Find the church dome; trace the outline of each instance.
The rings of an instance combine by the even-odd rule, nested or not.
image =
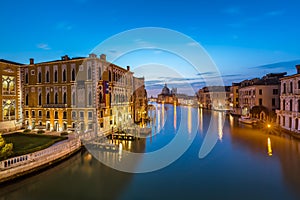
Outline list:
[[[167,84],[165,84],[164,88],[162,90],[162,94],[165,95],[169,95],[170,94],[170,90],[167,86]]]

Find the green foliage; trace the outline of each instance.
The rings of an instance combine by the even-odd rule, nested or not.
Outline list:
[[[38,129],[37,134],[42,134],[46,132],[43,130],[39,130]]]
[[[13,145],[14,144],[10,143],[7,144],[1,134],[0,135],[0,157],[1,159],[5,159],[13,154]]]
[[[60,133],[61,136],[65,136],[68,135],[68,132],[64,132]]]
[[[32,131],[30,129],[26,129],[22,132],[25,133],[30,133]]]

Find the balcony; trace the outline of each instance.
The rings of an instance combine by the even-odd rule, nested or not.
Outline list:
[[[67,104],[45,104],[44,103],[43,108],[66,108],[67,106]]]

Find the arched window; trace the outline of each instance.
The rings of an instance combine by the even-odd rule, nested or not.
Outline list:
[[[283,100],[282,105],[282,110],[285,110],[285,106],[286,102],[287,101]]]
[[[76,103],[76,99],[75,92],[73,92],[72,95],[72,105],[75,105]]]
[[[88,105],[91,106],[92,104],[92,94],[90,90],[88,98]]]
[[[300,112],[300,100],[298,100],[298,110],[296,111]]]
[[[88,69],[88,80],[91,80],[92,78],[92,71],[90,66]]]
[[[293,100],[291,98],[290,103],[290,111],[292,111],[293,105]]]
[[[111,83],[111,71],[109,69],[109,80]]]
[[[47,99],[46,97],[47,104],[50,104],[50,93],[48,91],[47,95]]]
[[[58,82],[58,74],[57,70],[55,70],[54,75],[54,82]]]
[[[75,69],[73,67],[72,72],[72,81],[75,81],[76,77]]]
[[[65,91],[63,94],[63,104],[67,104],[67,95]]]
[[[38,101],[38,105],[42,105],[42,96],[40,92],[39,94]]]
[[[293,93],[293,82],[290,82],[290,93]]]
[[[66,71],[67,70],[63,69],[63,75],[62,76],[63,82],[66,82],[67,77],[66,76]]]
[[[49,84],[50,80],[50,75],[48,70],[46,73],[46,82],[48,82]]]
[[[55,93],[55,104],[58,104],[58,93]]]
[[[42,74],[39,70],[38,75],[38,83],[41,83],[42,81]]]
[[[29,95],[27,94],[26,93],[25,101],[25,105],[28,106],[29,99]]]
[[[287,93],[286,92],[286,83],[284,83],[283,86],[283,94]]]
[[[27,85],[29,81],[28,78],[28,73],[26,73],[25,76],[25,82]]]

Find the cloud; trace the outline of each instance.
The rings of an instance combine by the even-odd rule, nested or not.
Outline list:
[[[37,43],[37,48],[45,50],[50,50],[51,49],[48,44],[42,43],[38,44]]]
[[[214,72],[202,72],[204,73],[199,73],[195,75],[201,76],[210,75],[214,75],[216,73]]]

